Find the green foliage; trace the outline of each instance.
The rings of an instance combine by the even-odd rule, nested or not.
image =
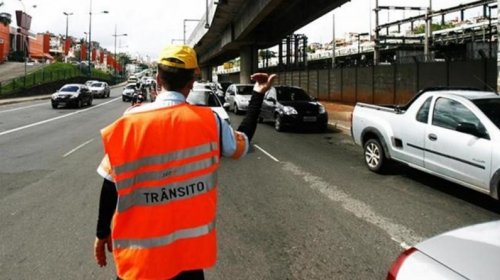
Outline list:
[[[432,26],[432,31],[436,31],[446,29],[455,27],[450,23],[441,24],[433,23]],[[413,32],[415,33],[413,34],[421,34],[425,32],[425,23],[414,28]]]
[[[79,77],[87,77],[87,75],[81,71],[78,67],[72,64],[60,62],[54,62],[56,63],[49,64],[38,70],[27,75],[2,83],[0,87],[0,94],[8,94],[17,92],[21,90],[28,90],[33,87],[54,82],[66,80]],[[95,79],[107,81],[112,84],[114,80],[111,74],[96,69],[92,69],[92,79]]]
[[[268,50],[260,50],[259,52],[259,56],[263,59],[268,59],[274,57],[276,57],[276,52]]]
[[[7,26],[11,23],[12,19],[11,21],[11,15],[7,13],[3,12],[1,13],[0,14],[0,24],[4,24],[2,25]],[[1,2],[0,5],[1,7],[3,4],[3,2]]]

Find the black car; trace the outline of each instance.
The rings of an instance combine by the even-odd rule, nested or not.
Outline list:
[[[266,93],[264,99],[259,117],[259,122],[270,121],[274,122],[274,126],[277,131],[282,131],[286,128],[299,127],[310,128],[314,128],[320,131],[326,130],[328,122],[328,116],[325,107],[321,104],[313,97],[307,94],[302,88],[289,86],[275,86]]]
[[[62,87],[56,93],[52,94],[51,99],[52,108],[56,109],[59,106],[71,106],[79,108],[85,105],[92,106],[93,98],[92,94],[87,86],[83,84],[67,84]]]

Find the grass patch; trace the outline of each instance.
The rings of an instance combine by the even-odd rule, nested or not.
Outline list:
[[[55,62],[27,75],[3,82],[0,85],[0,95],[7,95],[19,92],[20,90],[28,91],[32,88],[40,85],[54,83],[52,82],[63,81],[79,77],[83,78],[87,75],[76,66],[71,64],[59,62]],[[92,79],[107,81],[110,83],[113,81],[113,76],[110,74],[96,69],[92,69]]]

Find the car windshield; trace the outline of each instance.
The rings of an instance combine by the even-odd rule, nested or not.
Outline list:
[[[276,87],[277,95],[277,100],[280,101],[312,101],[311,97],[307,94],[306,94],[304,90],[297,88],[282,88],[278,87],[277,89]]]
[[[482,99],[474,100],[472,101],[499,129],[500,127],[500,110],[497,108],[500,108],[500,99],[494,98],[496,99]]]
[[[62,90],[59,91],[68,92],[76,92],[80,89],[79,88],[78,86],[66,86],[60,89]]]
[[[103,87],[103,84],[101,83],[94,83],[90,86],[95,87]]]
[[[124,88],[129,89],[135,89],[136,87],[136,85],[132,84],[128,85]]]
[[[206,91],[202,91],[194,90],[189,93],[189,94],[186,100],[189,104],[204,106],[217,107],[221,106],[221,105],[216,97],[212,94]]]
[[[237,94],[242,95],[252,95],[253,90],[253,86],[237,86],[238,91]]]

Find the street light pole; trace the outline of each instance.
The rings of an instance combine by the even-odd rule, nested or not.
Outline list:
[[[89,23],[88,42],[89,46],[88,51],[88,62],[89,76],[91,79],[91,68],[92,50],[92,44],[91,33],[92,15],[92,0],[90,0],[89,13]],[[101,13],[107,14],[109,12],[107,11],[102,11]]]
[[[121,34],[117,34],[117,27],[115,24],[115,33],[113,34],[114,38],[114,60],[115,64],[116,64],[117,61],[116,58],[116,47],[117,37],[124,36],[129,36],[125,33]],[[114,70],[114,75],[116,79],[116,66],[117,65],[115,65]]]
[[[184,19],[183,24],[183,44],[186,44],[186,22],[198,22],[201,20],[195,19]]]
[[[73,15],[72,11],[71,13],[63,12],[63,13],[66,17],[66,32],[64,45],[65,57],[65,61],[67,64],[67,56],[66,51],[67,53],[66,47],[67,49],[68,32],[69,16]]]
[[[207,29],[210,27],[209,22],[209,5],[208,1],[210,0],[206,0],[206,22],[204,27]]]

